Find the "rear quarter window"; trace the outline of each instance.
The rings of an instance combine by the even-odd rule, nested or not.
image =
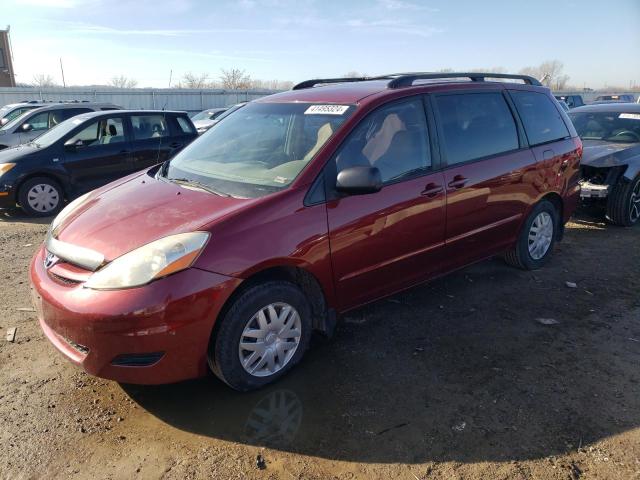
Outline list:
[[[526,91],[510,91],[511,95],[513,99],[523,124],[530,145],[534,146],[540,144],[551,142],[569,137],[570,133],[565,124],[560,113],[549,97],[542,93]]]
[[[176,119],[178,126],[179,133],[184,134],[194,134],[196,133],[194,128],[192,124],[187,118],[181,116],[177,116]]]

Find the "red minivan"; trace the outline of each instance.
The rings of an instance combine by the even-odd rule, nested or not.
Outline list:
[[[33,297],[44,334],[66,356],[89,373],[127,383],[153,384],[173,382],[205,375],[210,370],[234,389],[250,390],[276,380],[300,361],[314,331],[331,334],[338,314],[488,257],[503,253],[508,263],[531,270],[546,263],[579,199],[579,169],[582,147],[574,128],[547,88],[527,76],[476,73],[412,74],[367,78],[310,80],[297,85],[292,90],[253,101],[227,117],[169,161],[111,183],[71,202],[56,218],[30,266]]]

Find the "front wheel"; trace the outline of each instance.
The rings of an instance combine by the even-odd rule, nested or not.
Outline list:
[[[307,299],[300,289],[290,282],[272,281],[248,288],[236,299],[223,317],[215,335],[210,344],[208,360],[213,372],[222,380],[236,390],[247,391],[259,388],[278,379],[285,374],[299,362],[308,347],[311,335],[311,309]]]
[[[20,206],[25,213],[33,217],[41,217],[53,215],[59,211],[63,204],[63,192],[59,183],[51,178],[45,177],[36,177],[28,180],[21,186],[18,192],[18,199]]]
[[[640,218],[640,174],[634,180],[627,182],[621,179],[617,184],[613,186],[611,193],[607,202],[607,217],[612,223],[622,226],[632,226],[638,222]]]
[[[556,239],[556,234],[559,218],[557,210],[553,203],[546,200],[541,200],[532,210],[526,220],[520,233],[516,244],[512,250],[508,251],[505,255],[505,259],[510,265],[527,270],[532,270],[540,268],[550,259]]]

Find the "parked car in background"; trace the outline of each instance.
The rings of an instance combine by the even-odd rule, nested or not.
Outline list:
[[[631,102],[631,103],[635,101],[634,95],[630,94],[622,94],[618,95],[603,95],[597,96],[593,103],[627,103]]]
[[[616,225],[629,226],[637,224],[640,217],[640,105],[633,103],[610,103],[585,106],[571,111],[569,115],[583,142],[584,148],[581,170],[582,175],[581,186],[581,196],[586,203],[598,202],[606,204],[606,217]]]
[[[565,101],[561,100],[558,100],[558,102],[562,109],[566,112],[570,111],[569,110],[569,108]]]
[[[228,106],[224,108],[214,108],[205,110],[197,114],[191,118],[197,130],[198,134],[204,133],[208,129],[215,124],[215,120],[227,110],[228,110]]]
[[[108,111],[121,109],[121,107],[107,103],[59,103],[33,109],[23,113],[0,128],[0,150],[10,147],[26,143],[37,137],[53,127],[68,119],[80,114],[95,111]]]
[[[113,183],[76,200],[58,215],[30,267],[35,307],[46,336],[68,358],[92,374],[128,383],[166,383],[205,375],[209,369],[234,389],[251,390],[278,379],[302,359],[313,330],[331,334],[337,314],[493,255],[504,253],[509,264],[525,269],[538,269],[548,261],[579,199],[579,165],[582,147],[574,128],[549,91],[532,77],[474,73],[411,73],[367,79],[333,79],[305,81],[286,92],[264,97],[240,108],[169,161]],[[513,82],[491,82],[495,77]]]
[[[556,95],[555,98],[559,101],[564,101],[570,109],[582,106],[585,104],[581,95]]]
[[[198,130],[198,134],[202,134],[231,114],[236,111],[248,102],[242,102],[240,103],[226,108],[222,113],[212,120],[207,121],[206,125],[202,125]]]
[[[0,127],[5,125],[10,121],[28,111],[44,106],[50,105],[50,104],[32,101],[27,102],[22,102],[11,104],[6,105],[0,108]]]
[[[167,160],[198,136],[186,112],[119,110],[115,111],[83,113],[61,123],[27,144],[0,151],[0,207],[13,207],[17,204],[30,216],[44,216],[53,214],[62,207],[64,199],[70,199],[124,176]]]

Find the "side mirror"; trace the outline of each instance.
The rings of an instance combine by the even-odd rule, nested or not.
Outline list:
[[[0,120],[0,126],[3,126],[8,123],[8,119],[7,118],[3,118],[1,119]]]
[[[34,130],[33,129],[32,125],[31,125],[27,123],[21,125],[20,130],[23,132],[28,132],[32,130]]]
[[[382,189],[382,181],[379,169],[375,167],[363,166],[355,166],[344,169],[338,173],[336,184],[336,190],[343,193],[354,195],[376,193]]]
[[[78,150],[79,149],[84,147],[84,143],[79,139],[75,141],[72,140],[74,139],[69,139],[71,140],[66,141],[64,145],[65,150],[74,152]]]

